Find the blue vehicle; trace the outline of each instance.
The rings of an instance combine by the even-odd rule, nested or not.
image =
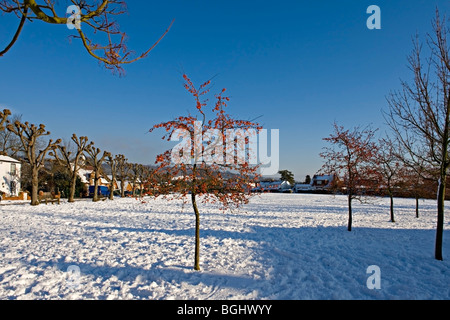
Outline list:
[[[110,194],[109,188],[105,186],[98,186],[98,195],[101,196],[108,197]],[[89,186],[89,197],[91,197],[91,199],[94,195],[94,186]]]

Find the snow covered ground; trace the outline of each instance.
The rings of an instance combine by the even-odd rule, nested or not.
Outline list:
[[[295,194],[263,194],[252,199],[250,203],[236,212],[224,213],[212,205],[201,205],[201,272],[193,271],[194,229],[194,217],[190,205],[158,199],[147,198],[145,204],[130,198],[96,203],[81,201],[71,204],[31,206],[24,204],[1,203],[0,208],[0,299],[245,299],[450,299],[450,245],[449,222],[444,223],[444,261],[434,260],[434,250],[436,219],[435,201],[421,201],[421,217],[415,218],[414,199],[396,199],[396,224],[389,221],[389,199],[377,199],[368,204],[354,204],[353,231],[346,231],[347,215],[346,198],[341,196]],[[379,289],[368,289],[367,278],[377,275],[381,280]],[[367,273],[367,268],[372,265],[378,266],[381,274]]]

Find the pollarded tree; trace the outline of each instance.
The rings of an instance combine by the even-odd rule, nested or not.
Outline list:
[[[8,124],[7,129],[19,137],[23,149],[25,153],[27,162],[30,164],[31,170],[31,182],[32,186],[31,199],[31,205],[38,205],[39,203],[38,195],[39,181],[39,170],[44,163],[45,158],[48,152],[57,148],[59,143],[61,143],[60,139],[54,142],[51,138],[42,149],[38,148],[38,139],[42,137],[50,135],[49,131],[45,130],[45,125],[41,124],[37,126],[33,124],[29,124],[28,122],[22,123],[19,121],[15,121],[14,124]]]
[[[0,131],[3,131],[5,128],[5,126],[4,126],[7,121],[8,116],[12,114],[11,113],[10,110],[6,109],[2,110],[4,111],[0,111]]]
[[[125,182],[129,180],[129,172],[131,168],[130,164],[128,163],[128,159],[126,159],[124,155],[120,154],[116,155],[115,159],[116,163],[116,171],[117,179],[120,183],[120,185],[121,197],[125,197]]]
[[[14,157],[22,151],[23,151],[21,147],[21,143],[18,137],[9,130],[3,130],[6,128],[0,125],[0,153],[9,156]],[[16,121],[22,122],[22,115],[13,114],[7,121],[9,123],[13,123]]]
[[[90,55],[99,61],[107,68],[120,73],[124,72],[122,66],[146,57],[153,48],[158,44],[171,28],[173,21],[168,28],[156,42],[146,51],[137,57],[133,56],[133,52],[127,48],[126,41],[127,35],[121,31],[114,17],[127,14],[126,1],[120,0],[87,1],[83,0],[72,0],[70,6],[61,4],[54,0],[24,0],[20,1],[16,0],[0,0],[0,12],[15,14],[20,20],[18,27],[12,39],[0,53],[0,57],[10,50],[18,39],[26,22],[39,20],[46,23],[58,25],[66,25],[71,29],[76,29],[77,35],[72,37],[80,39],[84,47]],[[97,43],[92,40],[93,36],[98,37],[102,34],[104,35],[104,44]],[[58,12],[64,12],[65,16],[58,15]]]
[[[78,138],[76,134],[73,134],[71,140],[75,144],[75,148],[73,151],[69,148],[60,144],[57,148],[51,155],[53,155],[59,164],[67,168],[68,173],[69,177],[69,189],[68,202],[74,202],[78,173],[81,163],[84,158],[84,152],[93,145],[93,142],[88,143],[88,137],[84,136]]]
[[[158,166],[153,177],[171,176],[171,180],[164,182],[156,181],[153,185],[155,195],[170,194],[169,200],[180,196],[183,200],[190,199],[195,215],[195,249],[194,270],[200,270],[200,213],[197,203],[198,198],[204,203],[219,203],[224,210],[240,206],[246,203],[251,195],[251,185],[259,178],[257,162],[254,158],[256,145],[257,134],[261,127],[256,123],[249,121],[235,119],[224,111],[230,98],[224,96],[225,89],[215,96],[215,103],[210,108],[212,117],[207,120],[207,100],[202,100],[209,91],[210,80],[196,88],[188,77],[183,75],[185,82],[184,87],[194,98],[196,104],[197,116],[180,116],[171,121],[161,123],[151,127],[150,132],[159,128],[164,128],[167,133],[162,139],[182,141],[172,149],[157,156],[156,162]]]
[[[352,201],[356,199],[361,201],[362,197],[378,188],[378,173],[373,165],[375,158],[377,147],[373,140],[375,131],[369,127],[364,128],[356,127],[351,131],[334,123],[334,132],[327,138],[322,139],[331,144],[331,147],[325,147],[320,156],[326,160],[321,170],[330,174],[334,174],[338,177],[343,178],[343,186],[347,194],[348,202],[348,231],[352,230]]]
[[[88,155],[88,161],[93,167],[94,178],[93,176],[94,184],[94,188],[93,201],[96,202],[99,200],[98,195],[99,180],[100,180],[102,172],[102,165],[106,158],[107,159],[111,154],[105,150],[102,155],[100,149],[95,147],[93,142],[85,151]]]
[[[446,26],[446,18],[441,19],[437,10],[436,17],[433,23],[433,34],[428,36],[426,50],[420,42],[416,39],[413,44],[413,50],[408,59],[409,67],[412,73],[412,82],[401,81],[401,90],[391,93],[387,98],[389,109],[386,118],[396,137],[401,143],[403,148],[407,151],[409,161],[418,165],[425,162],[433,171],[438,173],[437,222],[435,248],[435,259],[443,261],[442,248],[444,221],[444,209],[447,178],[447,173],[450,165],[450,48],[448,41],[450,33],[450,26]]]
[[[109,188],[110,192],[109,196],[109,200],[114,200],[114,196],[115,184],[117,180],[117,174],[118,160],[117,156],[113,157],[112,154],[108,154],[107,159],[106,157],[106,162],[109,166],[111,171],[111,177],[110,179],[107,175],[103,175],[109,183]]]

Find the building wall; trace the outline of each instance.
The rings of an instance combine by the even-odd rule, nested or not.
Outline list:
[[[11,174],[11,163],[4,161],[0,161],[0,191],[4,193],[8,196],[14,195],[18,195],[20,191],[21,186],[20,185],[20,181],[21,163],[15,163],[16,169],[16,174]],[[13,181],[15,185],[15,187],[12,191],[11,187]]]

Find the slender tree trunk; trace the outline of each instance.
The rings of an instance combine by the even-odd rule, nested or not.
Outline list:
[[[349,212],[348,221],[348,231],[351,231],[352,227],[352,199],[353,197],[351,191],[350,191],[348,195],[348,214]]]
[[[419,218],[419,195],[416,195],[415,199],[416,201],[416,218]]]
[[[32,169],[32,182],[31,201],[31,205],[35,206],[38,205],[39,205],[38,192],[39,184],[38,175],[38,171],[39,169],[33,166]]]
[[[194,270],[200,271],[200,216],[198,208],[196,202],[196,196],[194,192],[193,193],[192,191],[191,196],[192,203],[196,218],[195,233],[195,255]]]
[[[439,183],[438,191],[437,208],[438,213],[437,216],[436,243],[435,241],[435,259],[439,260],[443,260],[442,249],[443,234],[444,214],[444,206],[445,196],[446,182],[445,184],[446,174],[444,169],[441,173],[441,179]]]
[[[390,201],[390,216],[391,220],[389,221],[394,222],[395,222],[394,215],[394,199],[392,191],[389,191]]]

